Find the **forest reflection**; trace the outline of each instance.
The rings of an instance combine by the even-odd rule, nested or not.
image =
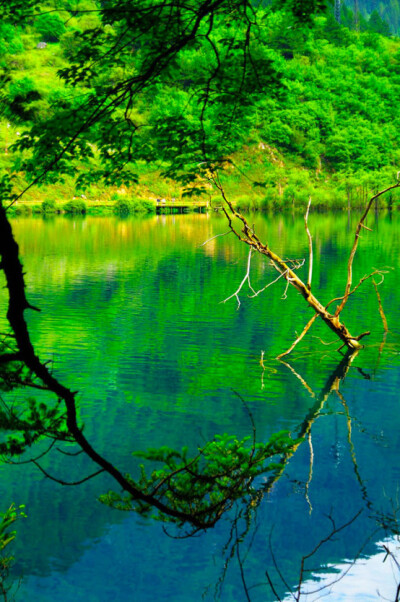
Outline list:
[[[201,233],[193,226],[194,241],[180,236],[188,228],[184,221],[153,223],[152,243],[135,236],[136,220],[124,221],[125,236],[109,244],[100,238],[114,226],[90,219],[85,223],[62,220],[17,224],[33,302],[44,309],[45,319],[37,313],[27,315],[42,359],[53,358],[49,371],[82,391],[78,398],[84,433],[91,447],[122,472],[139,479],[138,460],[130,452],[166,446],[179,450],[188,443],[190,458],[217,434],[229,433],[240,440],[253,434],[253,417],[257,441],[266,443],[275,432],[291,431],[292,447],[273,458],[274,471],[250,476],[245,493],[228,504],[213,527],[179,543],[181,554],[189,554],[193,565],[206,566],[209,544],[219,563],[222,552],[227,562],[219,576],[206,569],[202,581],[211,583],[207,596],[228,601],[232,586],[241,593],[231,600],[246,599],[246,588],[251,601],[283,599],[289,589],[297,596],[301,561],[331,530],[330,516],[337,528],[348,525],[319,549],[311,566],[338,566],[346,557],[355,560],[360,553],[372,557],[375,544],[396,531],[397,443],[398,337],[396,329],[398,293],[391,273],[386,277],[390,295],[382,298],[391,329],[383,341],[375,293],[362,295],[362,303],[350,306],[350,316],[361,330],[366,315],[377,317],[370,344],[358,354],[340,357],[332,346],[324,346],[326,332],[317,329],[292,360],[281,362],[272,359],[293,340],[293,315],[306,322],[306,313],[298,309],[296,297],[286,299],[283,313],[280,290],[260,302],[244,299],[241,310],[220,303],[243,277],[246,256],[229,237],[219,238],[211,260],[201,242],[225,229],[219,220],[201,217]],[[20,474],[25,474],[27,498],[37,500],[33,522],[45,524],[52,505],[57,509],[42,537],[29,519],[20,524],[15,542],[16,572],[20,556],[25,572],[30,570],[28,523],[41,543],[42,554],[35,556],[35,570],[44,580],[54,549],[68,568],[78,561],[89,537],[97,541],[109,523],[125,524],[127,515],[95,504],[99,496],[116,487],[104,471],[87,481],[99,469],[77,452],[76,443],[58,428],[66,416],[56,397],[52,403],[35,378],[15,361],[3,374],[5,416],[10,419],[10,407],[17,415],[20,428],[13,445],[22,445],[29,430],[22,410],[27,396],[37,398],[37,408],[31,407],[41,438],[19,459],[31,463],[13,467],[4,453],[4,489],[12,501],[25,502]],[[326,216],[316,219],[315,247],[323,269],[318,267],[315,275],[326,299],[340,286],[337,264],[345,257],[346,236],[341,228],[347,216],[335,217],[325,235]],[[374,261],[387,266],[389,255],[397,262],[395,231],[384,218],[380,223],[378,243],[367,239],[357,268],[362,271]],[[292,233],[305,225],[280,216],[274,227],[260,218],[257,231],[270,228],[274,242],[293,240],[295,256],[303,252]],[[167,557],[169,548],[155,522],[147,518],[144,527]],[[190,529],[169,525],[166,529],[173,538],[190,534]],[[256,278],[271,277],[261,263],[254,263]],[[4,354],[15,353],[12,337],[6,337]],[[167,574],[178,556],[177,547],[164,567]],[[64,483],[85,481],[76,487],[60,487],[50,476]],[[125,529],[134,536],[139,528],[131,518]],[[80,228],[81,249],[74,251],[76,226]],[[32,457],[46,470],[48,478],[32,465]],[[35,247],[37,223],[43,247]],[[150,587],[140,592],[140,600],[150,596]],[[260,366],[260,350],[265,348],[264,367]],[[11,431],[8,427],[2,440],[7,443]],[[28,600],[33,591],[22,589]],[[176,590],[169,599],[180,600]],[[75,519],[75,538],[70,527]],[[60,229],[65,231],[59,246]],[[24,389],[13,387],[23,381]]]
[[[232,562],[239,567],[244,600],[258,599],[261,591],[267,600],[313,600],[328,592],[332,596],[336,586],[348,576],[356,574],[367,543],[385,533],[386,539],[376,544],[382,552],[375,560],[375,567],[378,558],[385,562],[389,557],[392,564],[392,573],[399,570],[397,508],[393,508],[393,514],[385,515],[376,508],[369,496],[357,462],[357,450],[352,439],[353,419],[347,402],[340,388],[360,351],[344,354],[341,360],[326,378],[325,383],[319,392],[314,390],[303,376],[287,361],[281,361],[296,381],[296,386],[306,390],[313,402],[300,425],[289,434],[296,444],[280,457],[278,470],[271,476],[261,474],[252,479],[246,492],[240,497],[236,496],[234,505],[228,504],[218,517],[230,521],[229,538],[221,547],[221,553],[225,558],[224,569],[212,588],[214,600],[221,600],[225,577]],[[258,512],[260,506],[268,497],[277,483],[284,475],[286,466],[301,446],[307,447],[309,455],[309,468],[306,482],[295,476],[294,482],[305,497],[311,517],[313,508],[309,493],[313,477],[313,465],[316,460],[312,439],[312,429],[317,420],[331,417],[343,413],[346,422],[348,451],[364,505],[345,522],[338,524],[335,518],[335,507],[330,508],[326,516],[326,533],[324,537],[310,545],[310,551],[301,558],[297,566],[293,565],[287,576],[282,568],[279,548],[274,541],[274,524],[270,529],[266,543],[272,564],[265,567],[265,577],[254,584],[254,574],[247,575],[246,559],[251,549],[255,533],[259,527]],[[77,487],[103,472],[103,468],[69,483],[42,468],[41,461],[48,454],[55,451],[75,457],[86,450],[71,451],[70,444],[80,444],[71,432],[67,433],[63,425],[66,415],[57,411],[57,405],[34,404],[30,401],[30,416],[22,415],[20,409],[9,403],[1,397],[2,461],[11,464],[32,463],[48,478],[61,484]],[[355,555],[345,563],[329,564],[322,562],[318,570],[322,548],[327,547],[340,535],[347,539],[347,533],[357,522],[361,514],[367,510],[375,519],[376,527],[371,533],[362,533],[361,544]],[[24,366],[15,361],[10,361],[10,344],[7,337],[3,335],[1,359],[0,390],[6,394],[16,388],[41,389]],[[166,534],[178,539],[192,537],[199,532],[198,528],[188,530],[177,527],[167,530]],[[339,399],[342,411],[323,411],[331,394]],[[357,370],[363,379],[370,380],[371,375],[358,366]],[[7,583],[4,575],[4,597],[12,584]],[[378,352],[378,364],[385,342],[384,338]],[[395,586],[397,594],[400,590],[400,576]],[[43,450],[41,440],[51,441]],[[249,417],[256,435],[253,418],[250,413]],[[62,449],[62,443],[68,443],[67,448]],[[297,571],[298,577],[297,583],[294,577]]]

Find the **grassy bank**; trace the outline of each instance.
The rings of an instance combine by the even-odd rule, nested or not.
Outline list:
[[[164,201],[136,199],[126,197],[122,199],[102,200],[73,199],[67,202],[58,202],[50,200],[46,200],[41,202],[25,202],[19,201],[12,205],[8,210],[10,215],[17,216],[44,216],[67,215],[117,215],[121,216],[134,215],[142,215],[166,212],[171,213],[179,213],[189,211],[204,210],[206,206],[205,202],[198,201],[170,202]]]

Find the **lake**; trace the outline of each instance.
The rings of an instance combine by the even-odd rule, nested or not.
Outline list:
[[[385,336],[375,289],[367,280],[350,300],[341,317],[354,335],[371,329],[364,348],[347,364],[332,333],[318,320],[297,348],[281,362],[274,358],[288,348],[312,315],[299,294],[280,280],[253,299],[245,285],[240,294],[240,307],[235,297],[224,303],[238,288],[246,273],[248,249],[227,233],[227,225],[221,213],[126,218],[103,217],[32,219],[12,219],[26,273],[28,299],[42,311],[27,313],[32,336],[42,360],[50,360],[55,376],[78,393],[79,410],[85,433],[95,448],[123,472],[136,473],[138,462],[131,452],[166,445],[179,449],[186,444],[193,453],[217,434],[251,435],[254,420],[257,440],[264,441],[282,429],[304,438],[273,485],[261,474],[254,484],[259,493],[256,502],[240,501],[210,530],[183,539],[184,532],[132,514],[111,509],[98,501],[100,494],[119,487],[103,474],[78,486],[63,486],[47,477],[30,463],[0,465],[2,512],[13,502],[26,505],[27,518],[17,523],[17,537],[12,546],[16,600],[47,602],[106,602],[118,600],[183,602],[220,600],[224,602],[291,600],[300,579],[305,592],[299,600],[313,601],[324,595],[329,601],[395,599],[400,571],[387,550],[396,555],[399,546],[400,420],[399,404],[400,368],[400,215],[372,215],[362,235],[354,265],[354,284],[375,268],[387,269],[379,290],[390,331]],[[314,244],[313,292],[323,304],[344,293],[347,260],[357,222],[356,214],[311,214],[309,222]],[[287,258],[307,258],[308,243],[301,215],[254,215],[250,218],[260,238]],[[88,457],[64,454],[55,447],[40,462],[49,474],[65,481],[78,481],[95,471]],[[276,278],[276,272],[261,257],[252,259],[251,284],[257,291]],[[8,397],[15,405],[30,396],[40,399],[41,391],[13,391]],[[40,443],[28,456],[36,456],[42,448]],[[306,280],[307,264],[298,272]]]

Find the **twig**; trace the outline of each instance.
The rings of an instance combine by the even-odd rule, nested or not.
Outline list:
[[[263,389],[265,388],[264,381],[264,375],[265,371],[264,358],[265,351],[263,350],[261,351],[260,366],[262,367],[261,382],[261,389]]]
[[[203,242],[200,246],[201,247],[205,245],[211,241],[219,237],[225,236],[232,233],[232,232],[230,229],[229,231],[219,234],[216,235]]]
[[[312,237],[310,231],[308,227],[308,220],[309,212],[311,204],[311,195],[309,199],[306,213],[304,218],[305,224],[305,229],[308,237],[309,247],[309,267],[307,285],[308,288],[311,292],[311,287],[313,267],[313,254]]]
[[[47,478],[60,484],[64,486],[75,486],[83,483],[93,478],[101,473],[106,472],[103,468],[82,479],[78,481],[72,482],[67,482],[52,476],[36,461],[32,459],[32,461]]]
[[[5,460],[5,463],[15,465],[21,465],[26,464],[33,463],[37,461],[46,455],[52,448],[55,444],[57,440],[58,439],[54,439],[46,450],[39,455],[35,458],[23,461],[19,461],[17,462],[13,460],[9,459]]]
[[[299,601],[301,594],[301,586],[302,586],[305,569],[305,562],[315,554],[321,546],[331,540],[335,535],[349,526],[359,517],[363,510],[360,510],[357,514],[352,517],[349,521],[342,525],[338,527],[336,527],[335,523],[331,516],[328,517],[332,524],[332,530],[325,538],[321,539],[318,543],[310,553],[302,557],[300,569],[299,580],[297,590],[296,600]],[[348,568],[340,577],[329,584],[309,593],[313,593],[312,594],[320,592],[327,587],[331,587],[335,583],[344,577],[350,569],[354,561]]]
[[[313,474],[314,454],[312,442],[311,432],[310,430],[308,434],[308,438],[310,453],[310,462],[308,479],[306,483],[305,484],[305,497],[307,502],[309,506],[309,511],[310,515],[312,514],[312,510],[313,510],[311,502],[309,496],[309,488],[312,478]]]
[[[371,502],[368,496],[367,490],[365,485],[362,479],[360,474],[356,457],[354,445],[352,439],[352,423],[349,409],[346,401],[344,397],[341,392],[337,388],[336,393],[339,398],[344,409],[347,425],[347,438],[349,446],[350,456],[353,463],[354,472],[361,488],[362,496],[365,501],[368,508],[371,508]]]
[[[278,594],[273,584],[269,574],[267,569],[265,573],[265,574],[267,578],[269,585],[275,597],[277,602],[281,602],[281,599]]]
[[[382,277],[382,281],[384,277],[383,275],[389,272],[387,271],[389,270],[381,270],[375,269],[374,271],[367,275],[363,276],[355,287],[348,293],[348,297],[349,297],[354,294],[357,290],[364,282],[370,278],[373,278],[374,275],[378,274]],[[344,296],[340,296],[342,297],[337,297],[330,300],[325,307],[326,310],[332,303],[345,299],[344,298]]]
[[[365,209],[363,214],[360,219],[356,229],[355,236],[352,248],[349,256],[347,268],[347,280],[344,294],[343,299],[341,303],[336,309],[335,313],[335,317],[338,317],[341,312],[346,304],[348,299],[351,287],[352,281],[352,269],[354,257],[357,249],[358,244],[358,240],[360,236],[360,229],[364,226],[364,222],[367,216],[374,201],[382,195],[389,191],[399,187],[400,185],[400,181],[395,184],[379,192],[370,199]]]
[[[286,355],[288,355],[293,349],[302,339],[311,327],[317,318],[319,314],[315,313],[313,316],[309,321],[304,328],[302,332],[292,344],[289,348],[289,349],[282,353],[278,355],[276,359],[280,359]]]
[[[377,285],[374,278],[372,278],[372,282],[376,292],[379,308],[379,312],[382,319],[382,321],[385,333],[387,333],[389,329],[388,330],[388,325],[385,314],[383,310],[381,299],[377,286]]]
[[[311,397],[315,398],[315,393],[307,383],[303,377],[295,371],[293,367],[288,363],[282,360],[281,359],[281,363],[285,365],[299,380],[309,393],[310,393]]]
[[[252,295],[250,295],[250,298],[253,298],[257,296],[261,293],[263,292],[269,287],[275,283],[282,277],[283,277],[288,273],[286,272],[282,272],[284,273],[280,273],[278,277],[276,279],[269,283],[264,287]]]
[[[283,300],[285,300],[287,297],[287,293],[290,282],[290,281],[289,277],[288,272],[283,273],[286,274],[286,285],[285,290],[281,298]]]
[[[223,299],[222,303],[226,303],[229,300],[234,297],[236,297],[238,304],[237,310],[239,308],[241,304],[239,297],[239,293],[247,280],[248,284],[248,285],[251,291],[256,295],[256,293],[251,285],[250,280],[250,273],[251,261],[252,249],[250,246],[247,264],[247,268],[245,276],[239,286],[237,290],[231,295],[224,300]]]
[[[293,593],[289,584],[284,577],[279,567],[273,550],[272,543],[272,529],[269,536],[269,547],[272,559],[275,569],[277,572],[283,584],[285,585],[286,589],[294,599],[296,599]],[[268,579],[268,574],[267,577]]]
[[[236,553],[240,570],[240,573],[243,586],[246,596],[247,602],[251,602],[251,599],[249,594],[247,585],[245,579],[243,567],[243,563],[240,555],[239,544],[240,539],[239,538],[237,527],[237,523],[235,523],[236,535],[238,543],[236,547]]]

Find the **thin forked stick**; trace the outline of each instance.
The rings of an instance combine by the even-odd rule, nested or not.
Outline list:
[[[383,310],[381,299],[376,282],[375,281],[373,277],[372,280],[376,292],[379,308],[379,312],[381,316],[384,329],[385,333],[389,331],[388,326],[387,320],[385,314]]]
[[[250,273],[251,261],[252,249],[250,246],[247,264],[247,268],[245,276],[239,286],[237,290],[231,295],[221,302],[225,303],[229,300],[234,297],[236,297],[238,304],[237,308],[238,310],[241,304],[239,297],[239,293],[247,280],[248,284],[248,285],[250,289],[254,294],[254,296],[256,296],[256,292],[251,285],[250,280]]]
[[[250,298],[253,298],[257,296],[261,293],[263,292],[269,287],[278,281],[280,278],[285,276],[286,275],[285,271],[284,273],[280,273],[278,277],[274,280],[270,282],[265,286],[254,294],[255,295],[250,295]]]
[[[313,254],[312,237],[310,231],[308,227],[308,220],[309,212],[311,204],[311,195],[309,199],[306,213],[304,219],[305,223],[305,227],[308,239],[309,245],[309,267],[307,285],[308,289],[311,290],[312,275],[313,269]]]
[[[205,245],[215,239],[219,237],[225,236],[232,233],[232,232],[230,229],[229,231],[222,233],[216,235],[203,242],[200,246],[201,247]]]
[[[364,222],[367,216],[374,201],[382,195],[391,190],[400,187],[400,182],[397,182],[396,184],[389,187],[384,190],[379,192],[370,199],[366,207],[364,212],[359,221],[356,229],[354,242],[350,254],[347,267],[347,279],[344,296],[342,301],[336,309],[335,313],[335,317],[338,317],[341,312],[346,304],[348,299],[351,287],[352,281],[352,269],[354,257],[357,249],[361,228],[365,228]]]
[[[318,316],[319,314],[315,313],[306,325],[301,333],[289,348],[289,349],[282,353],[278,355],[276,359],[279,359],[290,353],[293,349],[302,339],[311,327],[314,322]]]
[[[315,394],[314,392],[302,376],[297,372],[294,369],[290,364],[282,360],[281,359],[281,363],[287,367],[298,379],[305,388],[313,398],[315,398]]]
[[[367,275],[363,276],[355,287],[348,293],[348,297],[349,297],[354,294],[357,290],[364,282],[370,278],[373,278],[374,275],[378,274],[381,276],[382,280],[379,284],[383,281],[384,275],[385,274],[389,272],[386,270],[374,270],[374,271]],[[337,301],[340,301],[344,299],[344,296],[340,297],[338,297],[333,299],[329,301],[325,307],[326,309],[333,303]]]

